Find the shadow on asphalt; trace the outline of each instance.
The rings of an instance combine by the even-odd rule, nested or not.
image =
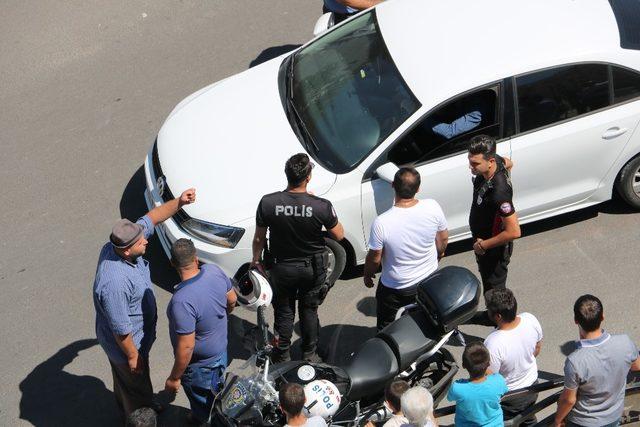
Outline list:
[[[372,296],[368,296],[361,299],[356,305],[357,310],[361,313],[368,317],[377,317],[377,311],[376,298]]]
[[[256,351],[256,346],[260,332],[255,324],[231,314],[228,317],[228,345],[227,349],[228,363],[230,364],[233,360],[238,359],[244,361],[250,358]]]
[[[275,46],[264,49],[254,60],[252,60],[249,65],[249,68],[251,68],[291,51],[301,46],[300,44],[285,44],[287,45]]]
[[[105,426],[122,425],[122,420],[113,394],[100,379],[87,375],[75,375],[64,370],[79,356],[80,352],[99,344],[96,339],[85,339],[76,341],[64,347],[51,357],[34,368],[32,372],[20,383],[19,388],[22,394],[19,407],[20,411],[20,418],[29,422],[35,426]],[[187,410],[170,404],[159,417],[158,425],[184,425]],[[105,355],[104,364],[108,363]]]

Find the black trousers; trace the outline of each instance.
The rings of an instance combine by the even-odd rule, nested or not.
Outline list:
[[[505,288],[510,260],[513,250],[513,242],[510,242],[506,245],[490,249],[483,255],[476,255],[476,259],[481,277],[483,286],[483,295],[492,289]]]
[[[483,255],[476,255],[476,259],[478,266],[483,286],[483,293],[486,298],[488,292],[494,289],[506,288],[506,284],[508,271],[508,267],[513,250],[513,242],[510,242],[506,245],[490,249]],[[496,326],[489,318],[487,311],[479,311],[468,323],[490,326]]]
[[[382,281],[379,281],[376,293],[377,319],[377,330],[379,331],[394,321],[397,311],[402,307],[416,302],[417,286],[413,286],[399,290],[393,289],[383,285]]]
[[[502,402],[501,403],[503,411],[503,416],[504,420],[508,420],[518,415],[531,406],[533,406],[537,400],[538,394],[537,393],[530,395],[526,395],[509,399]],[[522,421],[521,426],[533,426],[537,421],[535,414],[532,414],[531,416]]]
[[[320,256],[304,259],[288,260],[280,262],[276,262],[270,271],[271,279],[274,286],[274,294],[272,302],[274,309],[274,328],[277,338],[276,350],[281,353],[287,353],[291,345],[297,300],[301,333],[303,357],[316,354],[319,332],[319,324],[317,310],[322,301],[321,296],[326,275],[326,267]]]

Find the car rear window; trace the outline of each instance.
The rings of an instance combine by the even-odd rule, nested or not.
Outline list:
[[[607,64],[575,64],[538,71],[516,77],[520,132],[539,128],[595,111],[608,106],[610,102],[608,68]]]
[[[640,97],[640,73],[627,69],[615,66],[612,66],[612,72],[614,91],[614,103],[620,103]]]
[[[622,48],[640,50],[640,0],[609,0],[611,6],[613,10],[618,26],[620,37],[620,44]]]

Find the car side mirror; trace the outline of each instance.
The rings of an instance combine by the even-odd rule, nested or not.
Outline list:
[[[394,164],[390,162],[382,165],[375,170],[375,174],[381,179],[387,182],[392,183],[394,179],[396,172],[400,169]]]
[[[322,15],[317,21],[314,27],[313,33],[314,37],[315,37],[323,33],[333,26],[335,21],[334,14],[331,12]]]

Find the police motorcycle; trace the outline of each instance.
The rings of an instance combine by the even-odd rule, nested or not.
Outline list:
[[[228,374],[223,389],[217,396],[212,409],[212,423],[216,426],[276,426],[285,424],[285,419],[278,406],[278,389],[283,383],[294,382],[304,385],[306,398],[305,409],[309,415],[321,415],[331,426],[362,426],[368,421],[383,421],[391,415],[384,405],[384,387],[395,378],[401,378],[413,385],[422,385],[432,393],[435,405],[444,397],[458,369],[453,357],[443,345],[459,334],[457,326],[471,318],[477,310],[480,296],[479,280],[468,269],[450,266],[438,270],[418,285],[416,304],[401,309],[395,321],[364,343],[351,357],[344,367],[303,361],[292,361],[272,365],[269,359],[268,326],[265,319],[265,311],[271,300],[272,291],[267,279],[255,270],[250,270],[235,286],[240,304],[256,312],[261,333],[257,352],[237,372]]]

